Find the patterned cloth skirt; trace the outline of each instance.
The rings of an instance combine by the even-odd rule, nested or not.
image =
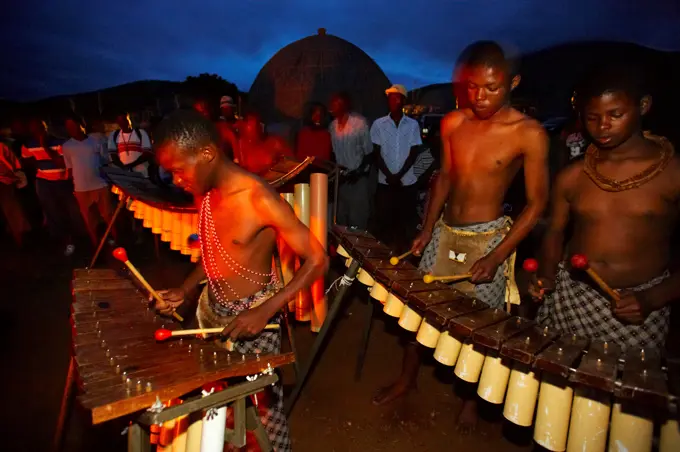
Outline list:
[[[611,312],[611,300],[587,282],[574,279],[563,262],[558,269],[555,292],[546,297],[538,312],[537,319],[540,323],[554,327],[564,334],[572,334],[594,340],[613,342],[624,349],[644,347],[662,349],[668,332],[670,311],[668,307],[652,312],[641,326],[621,323]],[[669,271],[643,284],[627,290],[641,291],[657,285],[669,276]]]
[[[226,326],[240,311],[258,306],[276,294],[281,287],[280,283],[274,280],[271,284],[255,294],[225,306],[210,300],[208,285],[205,286],[199,300],[197,311],[197,317],[200,328],[208,328]],[[271,397],[258,397],[258,400],[268,400],[267,406],[263,407],[258,406],[258,412],[274,451],[279,452],[291,451],[292,449],[287,421],[284,411],[283,394],[283,387],[279,381],[271,389]],[[234,351],[243,354],[268,353],[280,353],[281,347],[281,332],[277,331],[264,331],[255,338],[234,342]],[[269,323],[280,323],[280,317],[278,316],[269,321]],[[218,340],[219,345],[224,347],[225,343]]]

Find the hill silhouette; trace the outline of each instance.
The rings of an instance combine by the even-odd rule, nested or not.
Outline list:
[[[675,115],[675,106],[680,105],[680,86],[677,82],[680,78],[680,52],[664,52],[629,43],[607,42],[576,42],[553,47],[525,55],[521,58],[520,71],[522,78],[520,85],[513,93],[513,98],[529,99],[537,108],[540,117],[562,116],[570,114],[570,101],[573,89],[591,67],[610,61],[623,61],[642,66],[647,74],[650,92],[653,97],[653,107],[646,121],[653,132],[667,136],[676,143],[680,143],[679,129],[673,120]],[[453,95],[451,83],[439,83],[420,88],[411,92],[415,102],[420,103],[431,101],[440,104],[447,104]]]
[[[613,42],[576,42],[553,47],[522,56],[520,68],[523,81],[513,94],[515,98],[531,101],[537,108],[541,117],[556,116],[569,114],[571,94],[575,85],[593,65],[610,60],[634,62],[643,66],[649,75],[651,92],[654,102],[648,121],[653,132],[668,136],[678,144],[680,130],[672,121],[675,107],[680,101],[680,52],[664,52],[629,43]],[[202,74],[197,77],[190,77],[184,82],[145,80],[129,83],[92,92],[53,97],[29,103],[17,103],[0,99],[0,112],[1,116],[14,115],[19,111],[24,114],[58,115],[70,109],[70,99],[74,100],[79,113],[86,116],[98,114],[99,96],[106,116],[124,111],[137,111],[151,108],[166,111],[172,108],[177,96],[181,104],[187,96],[204,96],[216,102],[224,94],[244,97],[246,93],[239,93],[235,86],[214,75]],[[454,106],[451,83],[438,83],[411,91],[415,102],[439,103],[445,107]]]
[[[111,119],[117,114],[124,112],[137,112],[145,110],[152,110],[161,113],[175,109],[177,103],[184,107],[198,97],[208,99],[216,108],[222,95],[229,95],[236,99],[240,94],[235,85],[214,74],[201,74],[197,76],[190,76],[183,82],[156,80],[141,80],[90,92],[56,96],[30,102],[21,103],[8,100],[0,100],[0,114],[4,117],[16,115],[28,116],[57,117],[71,110],[71,101],[75,104],[77,113],[88,118],[100,116]]]

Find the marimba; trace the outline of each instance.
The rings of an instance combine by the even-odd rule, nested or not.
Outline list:
[[[111,184],[111,190],[120,200],[113,218],[90,263],[89,268],[93,267],[115,221],[123,205],[132,212],[135,218],[142,221],[144,227],[148,228],[172,249],[190,257],[192,263],[200,259],[200,247],[190,245],[189,237],[198,232],[198,214],[191,195],[178,188],[170,186],[160,186],[134,172],[126,171],[116,167],[105,167],[102,172]],[[332,183],[333,199],[337,199],[339,172],[337,166],[329,162],[317,161],[311,156],[302,161],[283,156],[270,169],[259,175],[278,191],[295,211],[297,216],[312,232],[322,245],[326,246],[328,215],[329,184]],[[295,312],[296,319],[300,321],[312,321],[312,329],[317,331],[326,316],[326,307],[323,278],[313,284],[311,296],[302,292],[295,303],[291,303],[290,310]],[[278,245],[283,281],[286,285],[292,278],[296,270],[296,255],[281,241]]]
[[[200,256],[200,249],[190,246],[187,238],[198,230],[198,214],[191,195],[175,187],[158,185],[136,173],[109,166],[102,169],[103,173],[110,182],[112,191],[126,206],[133,214],[135,218],[142,221],[143,226],[160,236],[161,241],[169,243],[171,249],[191,257],[192,262],[197,262]],[[283,158],[261,176],[276,189],[283,189],[292,181],[313,168],[317,171],[327,171],[326,167],[311,166],[315,160],[311,157],[301,161],[288,158]]]
[[[157,315],[148,303],[148,299],[130,281],[112,270],[76,270],[72,285],[74,299],[71,310],[71,321],[73,336],[73,356],[69,376],[75,373],[80,394],[77,401],[91,413],[93,425],[147,410],[130,428],[130,450],[148,450],[149,433],[139,424],[169,430],[167,444],[188,451],[222,450],[227,439],[239,448],[245,445],[246,423],[256,434],[263,450],[268,450],[266,434],[252,407],[246,409],[245,399],[279,380],[273,369],[294,362],[293,354],[268,354],[242,355],[192,337],[164,342],[155,342],[154,333],[157,329],[179,329],[180,325]],[[225,424],[217,425],[213,437],[207,430],[207,423],[200,415],[195,419],[191,413],[217,409],[226,403],[233,407],[235,424],[233,432],[225,439]],[[198,396],[184,400],[175,400],[194,392],[209,383],[230,378],[246,378],[247,382],[229,386],[224,390],[205,397]],[[212,449],[205,442],[215,443]]]
[[[525,427],[534,426],[534,441],[550,451],[604,451],[609,443],[609,451],[651,451],[655,421],[661,422],[660,452],[680,451],[680,434],[676,418],[678,391],[669,391],[669,385],[680,381],[680,368],[677,363],[667,362],[665,368],[662,358],[653,350],[629,350],[625,356],[616,344],[563,335],[532,321],[493,309],[445,284],[438,282],[427,284],[423,281],[424,274],[407,262],[391,265],[389,260],[392,255],[390,249],[365,232],[335,225],[333,232],[339,243],[338,252],[357,273],[356,280],[370,288],[370,296],[384,304],[384,313],[398,319],[400,327],[416,334],[416,341],[433,350],[435,359],[443,365],[451,367],[460,379],[478,385],[478,395],[489,403],[504,404],[504,417],[514,424]]]

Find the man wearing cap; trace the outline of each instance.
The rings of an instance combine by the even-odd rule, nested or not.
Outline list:
[[[238,119],[235,114],[234,109],[236,106],[231,96],[221,96],[220,103],[220,115],[219,120],[235,125]]]
[[[403,85],[394,85],[386,91],[390,113],[386,116],[378,119],[373,123],[370,132],[377,167],[379,171],[375,210],[375,235],[384,242],[401,250],[409,246],[410,237],[414,234],[418,222],[416,209],[418,190],[415,184],[417,179],[414,173],[413,166],[420,151],[421,139],[418,122],[404,115],[403,110],[407,92]]]

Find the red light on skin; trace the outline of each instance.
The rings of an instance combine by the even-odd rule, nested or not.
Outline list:
[[[587,268],[588,266],[588,260],[586,256],[581,254],[576,254],[571,257],[570,263],[571,262],[572,267],[583,270]]]
[[[526,271],[531,273],[535,273],[538,269],[538,262],[536,259],[530,258],[526,259],[523,263],[523,269]]]

